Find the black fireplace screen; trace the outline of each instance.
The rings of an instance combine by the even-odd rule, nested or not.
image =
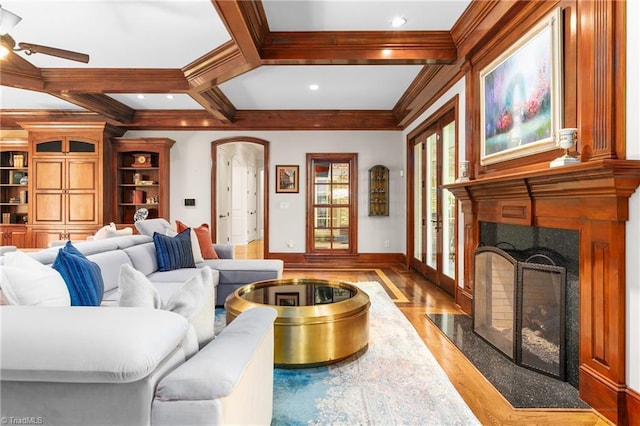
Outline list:
[[[547,249],[532,249],[525,251],[510,250],[509,252],[496,247],[480,247],[474,253],[474,287],[473,326],[475,332],[517,364],[563,380],[565,379],[565,302],[566,270],[550,257]]]

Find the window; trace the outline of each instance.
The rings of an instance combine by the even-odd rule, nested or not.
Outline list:
[[[355,254],[357,250],[356,240],[357,218],[357,154],[307,154],[308,194],[307,237],[307,253],[322,254]]]

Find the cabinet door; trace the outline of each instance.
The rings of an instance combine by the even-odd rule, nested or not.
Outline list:
[[[58,241],[62,240],[64,232],[60,229],[33,229],[32,234],[33,246],[36,248],[45,248],[49,247],[51,242]]]
[[[65,160],[52,158],[42,159],[38,158],[33,165],[33,213],[30,218],[30,223],[36,224],[59,223],[64,219],[64,176]]]
[[[64,198],[65,194],[60,191],[58,192],[36,192],[33,200],[34,210],[33,216],[29,221],[34,224],[61,223],[64,217],[64,207],[65,203]]]
[[[100,192],[97,186],[99,182],[98,176],[99,168],[97,159],[85,158],[68,158],[66,164],[66,224],[98,224],[99,218],[98,216]]]
[[[33,143],[34,151],[32,155],[39,156],[67,154],[82,155],[97,155],[99,147],[99,141],[81,137],[68,136],[52,138],[48,136],[42,136],[38,135],[33,137]]]
[[[44,138],[44,140],[33,140],[33,151],[32,155],[36,156],[47,155],[59,155],[64,152],[64,138],[56,138],[50,139]]]
[[[8,226],[0,228],[0,234],[2,238],[2,245],[13,246],[20,248],[28,248],[29,246],[27,238],[27,232],[25,226]]]
[[[64,187],[64,173],[65,159],[38,159],[33,166],[34,191],[39,191],[62,190]]]
[[[28,248],[29,246],[26,229],[16,229],[11,232],[9,238],[9,244],[17,247],[18,248]]]

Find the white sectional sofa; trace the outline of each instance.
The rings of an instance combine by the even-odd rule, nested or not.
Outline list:
[[[279,259],[234,259],[233,245],[215,244],[214,247],[220,259],[207,259],[197,266],[208,266],[219,272],[219,281],[217,289],[216,306],[223,306],[226,298],[238,288],[246,284],[257,281],[278,279],[282,278],[284,263]],[[135,225],[140,234],[150,236],[155,232],[164,234],[173,229],[170,223],[162,218],[137,221]]]
[[[87,307],[0,306],[0,416],[10,422],[32,421],[38,424],[79,425],[134,425],[269,424],[272,416],[273,369],[273,324],[276,314],[272,308],[256,308],[242,314],[214,338],[214,308],[220,272],[206,265],[160,272],[152,238],[141,234],[78,243],[74,246],[99,267],[104,284],[103,306]],[[144,274],[165,302],[195,276],[206,277],[206,294],[197,311],[189,318],[168,310],[119,306],[118,278],[122,264],[127,264]],[[56,257],[59,247],[28,254],[44,265],[50,265]],[[218,254],[224,254],[228,248],[217,247]],[[245,404],[251,400],[250,410]]]

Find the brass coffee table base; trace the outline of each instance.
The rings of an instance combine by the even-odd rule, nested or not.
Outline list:
[[[369,311],[370,303],[368,295],[357,287],[343,282],[312,279],[287,279],[262,281],[246,285],[238,289],[226,299],[225,305],[228,324],[241,313],[255,306],[270,306],[277,310],[277,317],[274,324],[274,362],[276,366],[289,368],[304,367],[333,363],[344,359],[356,353],[366,351],[369,338]],[[274,294],[291,294],[291,285],[304,286],[309,289],[319,286],[350,290],[353,296],[338,302],[305,306],[276,306],[270,303],[268,297]],[[259,291],[267,299],[260,303],[249,300],[248,293]]]

